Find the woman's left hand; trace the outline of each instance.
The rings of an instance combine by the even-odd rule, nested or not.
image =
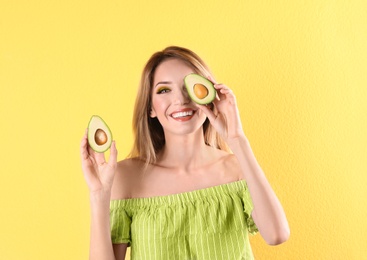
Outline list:
[[[217,91],[217,96],[213,103],[217,111],[213,112],[208,105],[199,105],[199,106],[207,116],[213,126],[216,130],[227,143],[240,137],[244,135],[241,122],[237,105],[236,98],[232,90],[225,85],[216,83],[213,78],[209,77],[208,78],[214,85],[214,87]]]

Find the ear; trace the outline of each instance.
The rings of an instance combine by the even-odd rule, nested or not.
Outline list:
[[[156,112],[155,113],[154,109],[151,108],[150,111],[150,117],[153,118],[157,117]]]

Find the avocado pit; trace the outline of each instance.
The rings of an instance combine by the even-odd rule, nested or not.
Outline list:
[[[201,99],[205,98],[208,94],[209,93],[207,88],[202,84],[195,84],[194,87],[194,92],[197,98]]]
[[[95,134],[94,138],[97,145],[101,145],[105,144],[108,140],[108,138],[106,132],[101,129],[97,129],[95,133]]]

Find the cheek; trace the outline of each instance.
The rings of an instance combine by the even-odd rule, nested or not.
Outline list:
[[[165,101],[163,100],[153,99],[152,102],[152,112],[155,113],[155,116],[162,115],[160,114],[165,114],[166,108],[167,110],[167,105]]]

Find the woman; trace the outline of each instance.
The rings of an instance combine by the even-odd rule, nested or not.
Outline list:
[[[124,259],[127,247],[132,246],[131,259],[253,259],[248,234],[259,232],[268,244],[277,245],[287,240],[289,236],[289,228],[285,214],[280,203],[256,160],[243,130],[234,94],[226,85],[216,83],[204,62],[193,52],[184,48],[172,46],[154,54],[147,63],[144,69],[134,111],[133,123],[136,139],[129,159],[117,162],[116,143],[112,143],[109,161],[105,161],[104,155],[93,152],[89,146],[85,135],[81,144],[81,155],[83,172],[90,191],[91,213],[91,232],[90,259]],[[206,77],[213,82],[217,92],[217,97],[211,105],[196,105],[189,97],[184,86],[184,77],[192,72]]]

